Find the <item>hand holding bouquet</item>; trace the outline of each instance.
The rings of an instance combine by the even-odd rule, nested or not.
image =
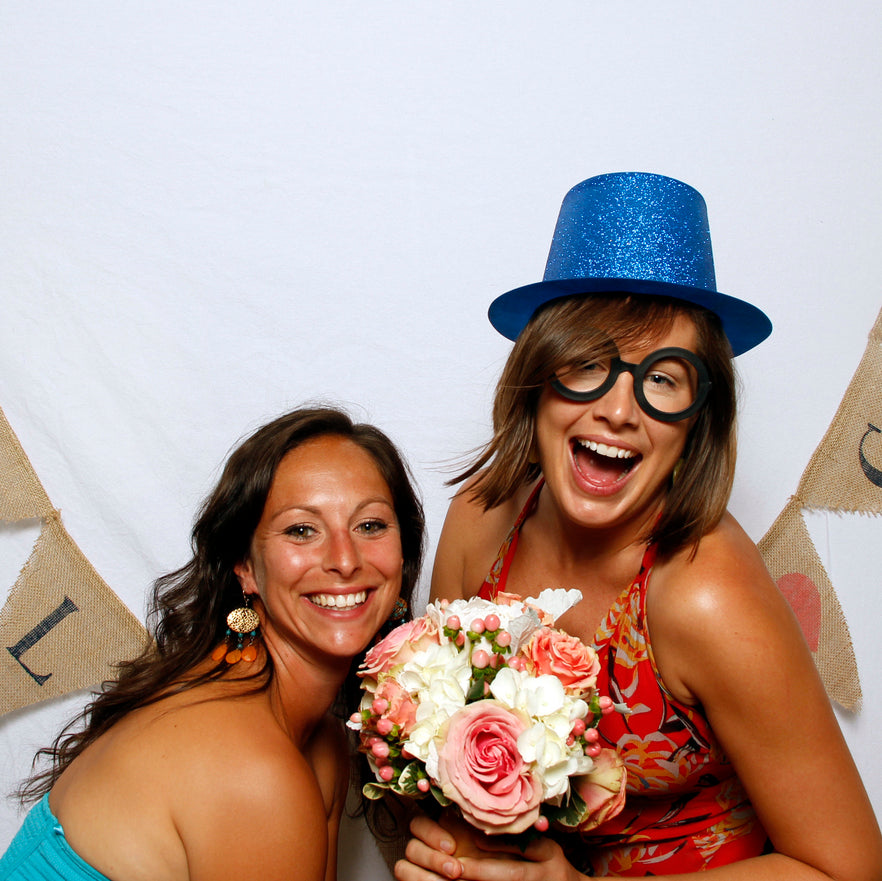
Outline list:
[[[359,712],[353,714],[348,724],[360,733],[360,749],[365,752],[377,780],[364,786],[367,797],[379,798],[388,790],[417,799],[431,795],[442,805],[456,804],[469,824],[487,833],[520,833],[533,826],[543,832],[551,822],[586,832],[618,813],[624,802],[625,770],[616,751],[599,747],[596,727],[604,712],[613,711],[612,701],[597,694],[596,681],[600,666],[595,652],[578,639],[552,627],[555,620],[582,597],[579,591],[555,590],[525,601],[515,595],[500,593],[494,603],[479,598],[431,603],[423,617],[399,626],[369,651],[359,671],[364,692]]]

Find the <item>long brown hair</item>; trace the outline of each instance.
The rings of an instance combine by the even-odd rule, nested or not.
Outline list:
[[[421,503],[414,490],[406,464],[393,443],[382,431],[370,425],[354,423],[344,411],[328,407],[295,410],[254,431],[230,456],[219,481],[202,506],[191,535],[192,558],[185,566],[156,580],[147,622],[153,643],[137,658],[120,665],[118,678],[104,684],[92,703],[58,735],[52,746],[40,750],[35,758],[48,757],[51,767],[32,776],[18,791],[23,800],[34,799],[49,791],[63,771],[84,749],[131,711],[221,677],[227,668],[223,659],[201,676],[188,675],[226,636],[226,614],[242,602],[242,591],[233,567],[246,558],[277,469],[285,454],[308,440],[324,435],[344,436],[363,448],[373,459],[389,487],[400,529],[403,559],[401,596],[409,605],[419,576],[424,547],[424,517]],[[358,682],[350,674],[338,697],[339,712],[358,703]],[[266,690],[273,678],[273,661],[266,655],[265,664],[250,676],[255,691]]]
[[[731,492],[736,458],[736,382],[730,346],[715,315],[704,309],[678,300],[613,293],[554,300],[535,313],[516,341],[497,384],[493,410],[493,435],[469,467],[449,482],[454,485],[475,476],[470,490],[487,510],[503,503],[522,486],[536,480],[542,471],[532,455],[538,402],[543,388],[556,371],[579,360],[589,360],[614,338],[620,347],[647,345],[670,330],[679,314],[691,318],[697,330],[697,355],[705,362],[712,382],[708,399],[696,416],[687,441],[677,479],[668,486],[662,515],[645,540],[656,543],[664,556],[691,544],[695,550],[699,541],[723,516]]]

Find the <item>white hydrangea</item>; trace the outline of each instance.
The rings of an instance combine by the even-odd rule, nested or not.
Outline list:
[[[534,724],[521,735],[518,741],[518,748],[524,761],[532,765],[543,786],[543,800],[558,800],[569,791],[569,775],[588,773],[593,765],[592,759],[584,754],[580,746],[568,746],[567,742],[575,720],[586,716],[589,707],[583,700],[567,695],[558,679],[549,675],[533,678],[527,672],[504,668],[496,676],[490,688],[494,698],[507,707],[518,710],[530,716]]]
[[[426,615],[437,625],[442,643],[446,639],[443,635],[443,629],[450,617],[457,616],[463,629],[468,629],[474,620],[493,614],[499,618],[501,629],[506,631],[512,636],[511,651],[515,653],[527,642],[534,631],[541,626],[537,612],[522,601],[516,601],[507,606],[476,597],[469,599],[458,599],[448,602],[439,600],[427,606]],[[536,598],[531,598],[528,603],[548,614],[555,620],[579,602],[583,596],[577,589],[546,589]],[[470,650],[481,648],[489,650],[489,641],[480,640]]]
[[[426,761],[430,744],[445,723],[454,713],[465,705],[470,680],[471,668],[467,652],[461,651],[451,642],[445,642],[418,653],[397,672],[396,679],[402,687],[413,695],[417,703],[416,724],[405,744],[407,751],[416,758]]]
[[[519,737],[518,747],[523,759],[534,765],[534,772],[541,781],[543,788],[543,801],[559,801],[570,790],[570,776],[576,774],[587,774],[593,766],[593,760],[584,753],[579,745],[567,746],[566,737],[562,737],[550,727],[539,721]]]

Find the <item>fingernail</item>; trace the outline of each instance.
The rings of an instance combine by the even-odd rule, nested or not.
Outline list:
[[[441,840],[440,845],[441,850],[447,853],[451,854],[455,852],[456,846],[455,841],[446,838]]]
[[[457,878],[457,871],[458,865],[453,861],[448,861],[443,864],[443,870],[446,875],[451,878]]]

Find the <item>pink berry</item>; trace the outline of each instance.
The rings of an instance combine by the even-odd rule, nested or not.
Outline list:
[[[544,816],[539,816],[534,824],[534,828],[538,831],[543,833],[547,831],[549,827],[549,822],[548,818]]]
[[[490,656],[484,649],[479,649],[472,653],[471,660],[472,666],[478,669],[485,669],[490,663]]]
[[[496,640],[497,645],[501,647],[508,647],[511,643],[511,634],[506,631],[503,631],[497,635]]]
[[[430,781],[426,778],[420,778],[417,782],[417,787],[421,792],[426,793],[430,790]]]
[[[576,719],[573,724],[572,733],[577,737],[582,735],[586,730],[586,725],[584,719]]]
[[[485,625],[487,630],[491,631],[495,631],[499,629],[500,625],[500,620],[498,616],[492,613],[487,615],[485,619]]]
[[[376,728],[379,734],[385,736],[391,733],[394,726],[391,720],[387,718],[382,718],[377,721]]]
[[[584,737],[587,742],[591,743],[595,743],[598,741],[600,736],[598,731],[592,727],[591,729],[587,729],[584,733]]]
[[[361,712],[353,712],[349,718],[351,722],[355,723],[359,723],[362,721]]]
[[[607,696],[603,696],[599,698],[599,703],[601,711],[603,715],[607,715],[614,711],[613,700]]]
[[[485,622],[481,619],[476,619],[471,623],[470,630],[475,633],[480,634],[484,632],[486,628]]]
[[[457,635],[455,642],[456,645],[460,647],[464,645],[465,639],[465,635],[460,631]]]
[[[390,765],[386,765],[378,769],[378,774],[383,781],[387,782],[391,781],[394,776],[394,768]]]
[[[591,757],[595,757],[599,755],[601,751],[600,744],[594,743],[587,746],[584,751],[586,755]]]
[[[451,615],[447,620],[446,626],[450,629],[456,631],[461,629],[461,622],[459,617],[455,615]]]
[[[388,701],[382,698],[377,698],[372,703],[371,708],[373,715],[381,715],[387,711],[389,706]]]
[[[388,758],[390,750],[389,744],[381,740],[379,740],[371,746],[371,751],[374,756],[378,758]]]
[[[567,737],[566,742],[567,747],[571,747],[573,746],[575,742],[575,738],[573,734],[571,734]]]

